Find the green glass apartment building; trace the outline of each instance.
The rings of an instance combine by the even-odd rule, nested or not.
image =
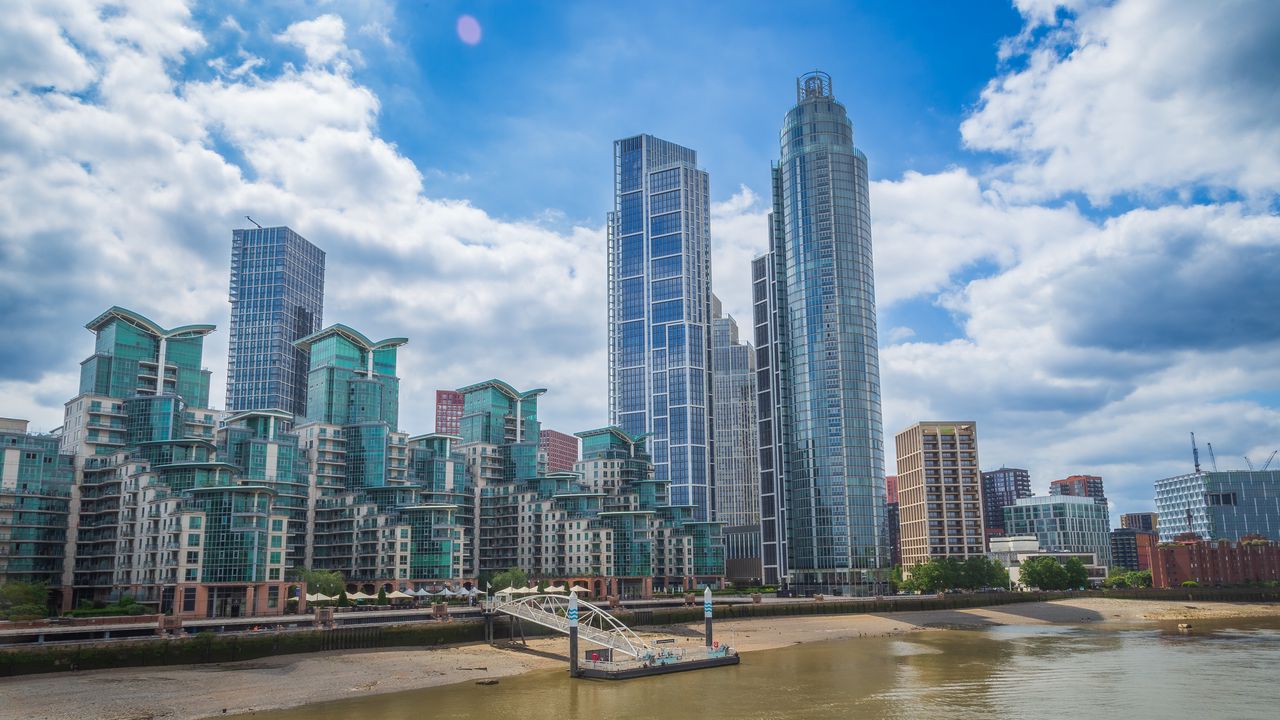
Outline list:
[[[0,584],[11,582],[45,583],[54,589],[63,585],[71,499],[74,477],[74,457],[60,452],[58,436],[29,433],[26,420],[0,418]]]
[[[752,262],[759,395],[761,525],[765,582],[786,582],[800,592],[880,593],[887,577],[889,552],[885,523],[886,503],[878,352],[866,157],[854,146],[852,125],[843,104],[836,100],[829,75],[815,71],[796,80],[797,104],[786,113],[780,135],[781,157],[774,169],[769,252]]]

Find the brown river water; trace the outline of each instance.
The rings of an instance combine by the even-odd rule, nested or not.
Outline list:
[[[627,681],[570,680],[565,670],[538,671],[483,687],[470,683],[332,702],[251,715],[263,720],[418,720],[422,718],[504,720],[611,720],[615,718],[689,718],[697,720],[835,718],[953,719],[986,718],[1157,718],[1161,719],[1280,718],[1280,620],[1197,621],[1191,633],[1179,632],[1174,624],[1134,629],[1046,626],[1009,626],[815,643],[744,654],[742,665]]]

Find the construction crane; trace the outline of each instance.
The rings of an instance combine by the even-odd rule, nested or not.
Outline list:
[[[1280,450],[1276,450],[1278,451],[1273,451],[1272,455],[1268,459],[1262,466],[1260,469],[1262,471],[1266,471],[1271,463],[1275,458],[1278,452],[1280,454]]]
[[[1249,470],[1254,472],[1255,468],[1251,460],[1246,456],[1243,457]]]
[[[1195,441],[1194,432],[1191,432],[1190,434],[1193,451],[1193,457],[1195,473],[1200,474],[1201,469],[1198,450]]]
[[[1213,467],[1213,471],[1217,473],[1218,469],[1216,463],[1216,458],[1211,443],[1206,443],[1211,461],[1211,466]]]

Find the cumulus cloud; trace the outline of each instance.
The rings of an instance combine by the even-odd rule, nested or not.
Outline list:
[[[347,47],[345,40],[346,29],[344,20],[340,16],[333,14],[326,14],[311,20],[299,21],[290,25],[282,32],[275,36],[277,40],[298,46],[304,51],[309,65],[325,65],[341,58],[355,57],[354,53]]]
[[[1026,0],[1018,4],[1028,21],[1020,42],[1005,48],[1021,61],[990,81],[983,91],[977,110],[960,126],[965,143],[972,148],[1010,153],[1015,159],[1000,170],[998,189],[1011,197],[1030,201],[1080,191],[1102,206],[1119,194],[1189,193],[1199,186],[1266,200],[1280,183],[1280,96],[1275,91],[1275,79],[1280,73],[1280,56],[1274,50],[1280,31],[1280,4],[1235,0],[1213,3],[1192,3],[1169,0],[1105,3],[1057,3]]]
[[[77,361],[91,352],[90,335],[77,329],[111,304],[127,306],[168,325],[211,321],[224,328],[206,341],[205,362],[214,373],[213,404],[221,405],[226,346],[229,233],[249,213],[261,221],[289,225],[329,252],[325,322],[346,322],[376,336],[408,335],[411,344],[402,351],[402,426],[413,431],[431,430],[433,391],[492,377],[553,389],[545,414],[550,423],[571,432],[605,422],[604,314],[583,310],[604,307],[602,228],[547,229],[536,222],[501,221],[464,202],[425,197],[417,167],[377,134],[378,99],[343,67],[342,22],[329,16],[290,25],[278,39],[303,46],[309,64],[262,74],[230,74],[202,82],[180,80],[171,61],[205,46],[181,5],[162,13],[148,5],[149,20],[122,10],[104,22],[91,7],[75,18],[53,17],[75,43],[57,75],[18,77],[15,91],[0,99],[0,221],[5,229],[0,250],[0,303],[12,319],[0,332],[0,364],[8,414],[22,413],[44,429],[58,424],[61,403],[76,393]],[[88,83],[100,88],[92,99],[72,94]],[[148,41],[158,31],[170,40]]]

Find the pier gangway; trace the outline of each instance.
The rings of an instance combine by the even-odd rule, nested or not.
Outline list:
[[[577,599],[578,621],[578,635],[581,639],[638,659],[657,654],[655,649],[640,638],[636,633],[605,610],[585,600]],[[570,635],[570,622],[569,617],[570,599],[568,595],[538,594],[506,600],[489,601],[487,610],[492,613],[500,613],[545,627],[566,635]]]

